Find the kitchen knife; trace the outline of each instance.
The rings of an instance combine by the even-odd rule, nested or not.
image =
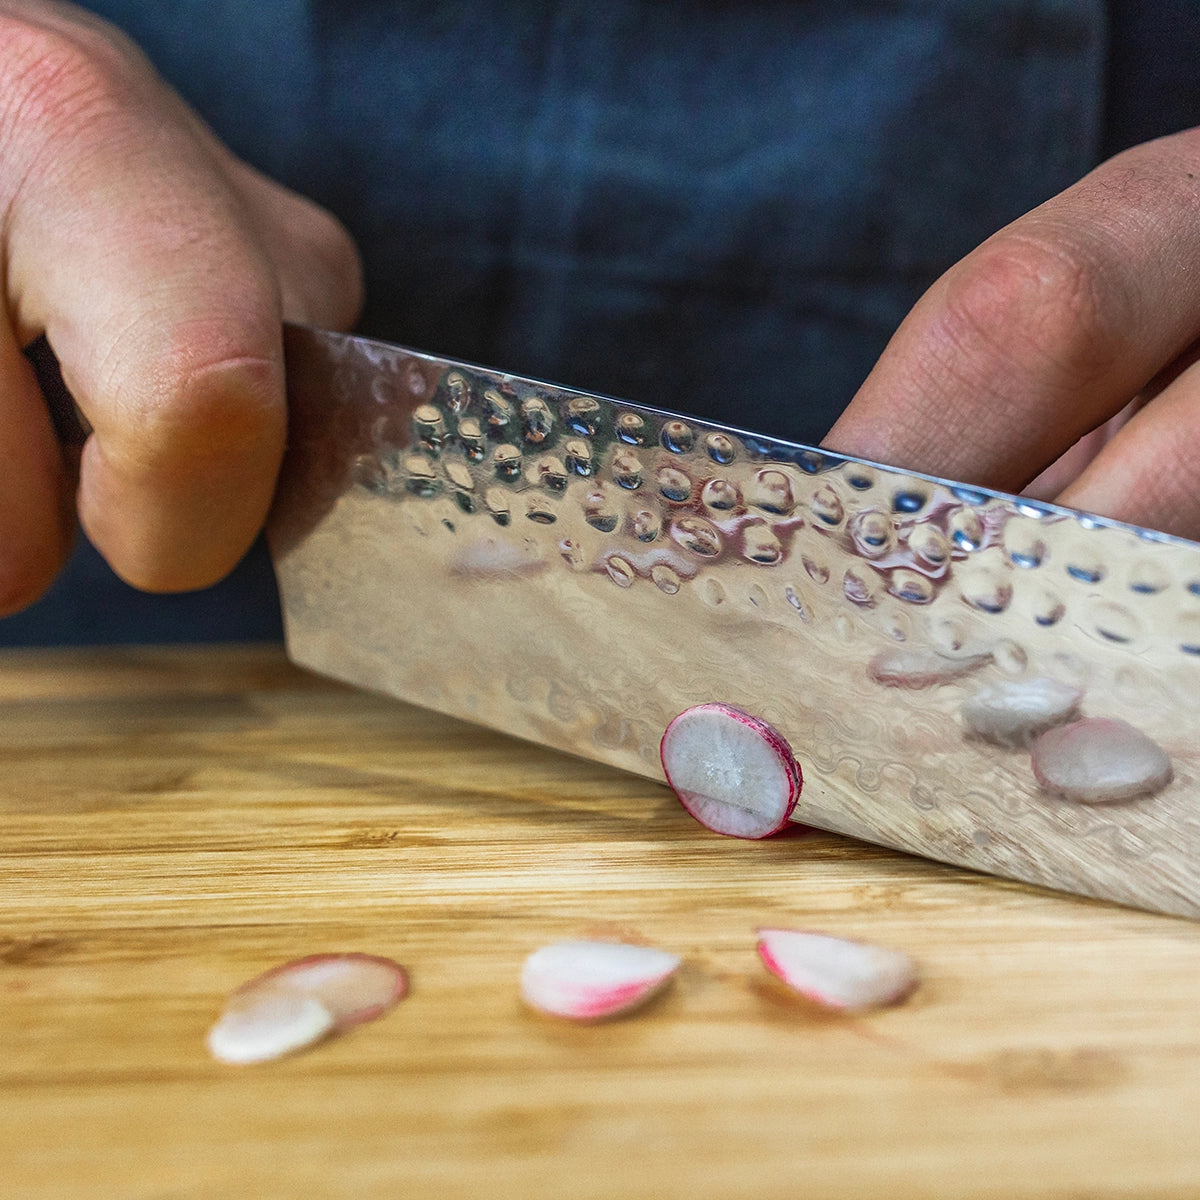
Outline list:
[[[919,855],[1041,885],[1169,913],[1200,916],[1200,546],[1149,530],[359,338],[290,326],[285,333],[292,428],[269,531],[291,658],[313,670],[661,781],[658,745],[668,721],[690,706],[714,700],[734,704],[773,724],[791,743],[805,780],[793,820]],[[1036,776],[1029,743],[1041,718],[1027,712],[1029,698],[1063,700],[1044,725],[1104,717],[1113,736],[1078,751],[1066,770],[1102,776],[1075,788]],[[1094,803],[1123,768],[1122,737],[1139,737],[1170,764],[1121,798]]]

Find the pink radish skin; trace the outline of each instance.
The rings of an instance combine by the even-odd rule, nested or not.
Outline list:
[[[315,955],[272,968],[238,988],[230,997],[223,1015],[209,1033],[208,1044],[213,1055],[224,1062],[247,1063],[267,1061],[322,1040],[326,1036],[379,1017],[402,999],[408,990],[405,970],[389,959],[357,953]]]
[[[595,941],[566,941],[545,946],[529,955],[521,971],[520,988],[524,1001],[539,1012],[576,1021],[597,1021],[624,1014],[643,1004],[666,986],[680,965],[679,957],[657,949],[622,943]]]
[[[1170,782],[1173,772],[1169,757],[1159,745],[1142,732],[1122,720],[1109,718],[1090,718],[1052,729],[1041,735],[1033,744],[1031,762],[1036,779],[1045,790],[1078,803],[1108,803],[1130,799],[1160,790]]]
[[[685,809],[705,827],[720,834],[748,839],[762,839],[785,828],[802,791],[802,774],[786,739],[771,725],[732,705],[708,702],[688,709],[672,720],[660,741],[660,756],[666,778]]]
[[[407,976],[404,969],[390,959],[361,953],[352,952],[315,955],[292,961],[273,968],[242,986],[231,997],[231,1005],[271,990],[283,990],[314,996],[332,1013],[337,1031],[378,1018],[406,996]]]
[[[915,967],[910,958],[902,952],[873,944],[804,931],[784,929],[760,929],[758,933],[758,953],[766,968],[790,987],[820,1006],[840,1012],[857,1013],[897,1003],[911,993],[918,983]]]

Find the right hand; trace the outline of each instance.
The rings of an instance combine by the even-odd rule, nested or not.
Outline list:
[[[0,616],[34,601],[55,577],[70,549],[76,512],[91,540],[122,578],[147,591],[178,591],[214,583],[234,566],[260,530],[274,490],[286,424],[281,336],[284,319],[342,329],[353,323],[361,302],[361,269],[351,239],[332,216],[238,161],[160,79],[129,39],[88,13],[54,0],[0,0],[0,445]],[[77,465],[62,454],[22,347],[44,333],[62,365],[64,380],[93,429]]]

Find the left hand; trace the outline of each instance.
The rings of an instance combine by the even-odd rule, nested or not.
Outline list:
[[[1032,489],[1043,499],[1188,537],[1200,538],[1200,232],[1200,130],[1191,130],[1136,147],[1104,163],[1084,179],[991,237],[938,280],[914,307],[824,444],[829,448],[897,466],[1009,491],[1020,491],[1053,466]],[[1057,461],[1088,435],[1093,436],[1069,457]]]

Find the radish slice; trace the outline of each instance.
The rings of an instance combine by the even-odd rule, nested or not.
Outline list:
[[[407,976],[402,967],[388,959],[359,953],[314,955],[275,967],[238,988],[231,996],[224,1013],[209,1034],[209,1049],[221,1061],[243,1063],[267,1061],[315,1042],[328,1035],[378,1017],[395,1005],[407,992]]]
[[[371,1020],[383,1014],[406,995],[407,977],[404,969],[390,959],[359,953],[317,955],[293,961],[272,969],[241,987],[234,995],[233,1003],[240,997],[270,990],[283,990],[316,997],[331,1013],[338,1030]]]
[[[983,687],[964,702],[962,712],[965,723],[974,733],[998,745],[1011,746],[1027,745],[1040,734],[1053,727],[1072,720],[1077,716],[1082,693],[1079,689],[1049,678],[1036,677],[1019,680],[1008,680]]]
[[[228,1009],[208,1033],[207,1043],[212,1055],[220,1061],[232,1064],[245,1065],[272,1060],[322,1040],[335,1028],[334,1016],[316,998],[298,993],[275,991],[261,994],[255,1000]]]
[[[771,725],[737,708],[721,703],[707,703],[687,709],[670,722],[660,743],[660,755],[666,778],[686,810],[707,828],[721,834],[752,839],[763,838],[783,829],[795,807],[802,788],[802,773],[785,738]]]
[[[1032,767],[1039,784],[1048,791],[1070,800],[1082,803],[1102,803],[1125,800],[1159,790],[1172,780],[1172,765],[1165,751],[1148,736],[1122,720],[1107,718],[1090,718],[1049,730],[1038,738],[1032,749]]]
[[[989,652],[954,655],[948,655],[929,648],[899,648],[880,653],[868,664],[868,675],[877,683],[887,686],[915,689],[930,688],[959,678],[989,663],[993,657]]]
[[[546,946],[530,954],[524,963],[520,980],[522,998],[533,1008],[547,1014],[583,1021],[603,1019],[625,1013],[642,1004],[666,986],[680,965],[679,957],[657,949],[622,943],[591,941],[567,941]]]
[[[766,968],[791,987],[817,1004],[842,1012],[860,1012],[894,1003],[904,998],[915,988],[917,980],[914,963],[905,953],[885,947],[809,932],[784,929],[760,929],[758,933],[758,952]]]

